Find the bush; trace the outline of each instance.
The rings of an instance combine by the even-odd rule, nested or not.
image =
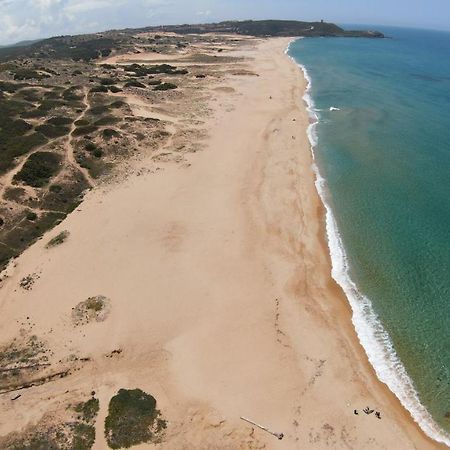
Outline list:
[[[163,91],[177,89],[177,85],[176,85],[172,83],[161,83],[154,88],[155,91]]]
[[[108,128],[105,128],[103,131],[103,137],[108,140],[112,138],[113,137],[118,137],[120,134],[116,130]]]
[[[26,216],[27,220],[31,221],[35,221],[37,218],[37,214],[35,212],[31,211],[27,212]]]
[[[69,125],[72,124],[73,120],[69,118],[65,117],[53,117],[49,119],[46,122],[52,125],[59,126]]]
[[[94,124],[96,126],[112,125],[117,123],[121,121],[122,120],[118,118],[113,116],[104,116],[96,121]]]
[[[81,420],[86,421],[84,422],[91,423],[95,419],[98,413],[99,409],[99,400],[93,397],[86,402],[79,403],[74,407],[75,411],[81,414]]]
[[[66,89],[63,94],[63,98],[67,100],[74,101],[82,100],[84,97],[84,95],[79,93],[77,88],[72,87],[67,89]]]
[[[133,80],[132,80],[125,83],[124,87],[131,87],[146,88],[146,87],[143,83]]]
[[[99,86],[95,86],[90,89],[90,93],[95,93],[99,92],[106,93],[108,92],[108,88],[106,86],[100,85]]]
[[[123,92],[121,91],[123,90],[118,87],[113,85],[112,85],[113,86],[108,86],[109,91],[113,93]]]
[[[76,128],[73,133],[74,136],[81,136],[88,135],[98,129],[97,127],[93,125],[88,125],[90,126],[85,126]]]
[[[108,112],[108,106],[106,105],[97,105],[99,106],[92,107],[88,112],[94,115],[100,115],[105,113]]]
[[[67,135],[70,131],[70,129],[66,127],[61,126],[57,126],[46,124],[37,127],[36,130],[41,133],[45,136],[49,138],[54,138],[61,137]]]
[[[68,231],[63,231],[53,238],[47,243],[46,248],[51,248],[60,245],[66,241],[70,234]]]
[[[18,119],[13,121],[9,122],[8,127],[8,133],[12,135],[18,136],[19,135],[23,135],[33,128],[29,123],[21,119]]]
[[[123,107],[127,105],[127,103],[121,100],[117,100],[109,105],[110,108],[118,109]]]
[[[156,409],[156,402],[155,398],[139,389],[130,390],[120,389],[117,395],[111,398],[108,410],[108,415],[105,420],[105,436],[108,444],[112,449],[126,448],[146,442],[158,442],[159,435],[162,430],[166,428],[166,421],[159,419],[160,412]]]
[[[60,193],[63,189],[62,186],[61,186],[57,184],[54,184],[49,187],[50,192],[56,193]]]
[[[80,119],[76,121],[75,120],[75,125],[79,127],[83,126],[87,126],[91,123],[88,120],[84,119]]]
[[[92,152],[96,150],[97,148],[97,146],[92,142],[87,142],[85,146],[85,148],[88,152]]]
[[[110,78],[103,78],[105,79],[100,79],[100,81],[101,85],[106,86],[113,85],[117,80]]]
[[[42,74],[34,70],[26,68],[19,68],[15,70],[14,79],[17,80],[21,80],[34,79],[41,80],[45,78],[50,78],[50,75],[46,74]]]
[[[48,183],[49,179],[56,174],[60,164],[60,156],[50,152],[36,152],[29,156],[29,157],[20,171],[15,175],[14,180],[17,180],[34,187],[41,187]]]

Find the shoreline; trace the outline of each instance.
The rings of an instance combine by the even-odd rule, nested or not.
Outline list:
[[[351,311],[351,319],[357,339],[377,379],[388,387],[389,391],[394,394],[401,404],[403,409],[407,412],[425,435],[433,441],[448,446],[450,445],[449,437],[436,423],[431,415],[421,402],[411,380],[397,354],[389,336],[373,309],[371,301],[361,293],[349,273],[349,263],[339,230],[331,206],[327,200],[328,191],[327,182],[322,176],[315,160],[315,148],[318,144],[316,129],[320,119],[316,112],[314,102],[310,93],[312,80],[305,66],[289,55],[290,47],[294,40],[287,46],[286,53],[294,64],[298,66],[302,71],[307,84],[303,100],[311,119],[307,132],[311,147],[311,152],[317,192],[323,205],[324,227],[324,238],[331,262],[331,275],[334,281],[339,285]]]
[[[0,304],[3,312],[2,343],[15,337],[30,322],[30,332],[43,338],[51,351],[51,366],[58,370],[72,364],[71,355],[87,361],[65,378],[26,390],[17,402],[0,394],[0,436],[39,422],[43,414],[63,410],[81,394],[95,391],[100,403],[94,450],[107,449],[102,427],[110,398],[121,388],[140,388],[154,396],[169,428],[160,449],[205,448],[421,448],[442,448],[423,434],[394,395],[376,376],[353,329],[349,301],[331,277],[331,264],[326,238],[323,206],[316,189],[307,129],[310,120],[301,99],[307,85],[300,69],[282,53],[290,39],[251,41],[233,52],[247,59],[248,71],[231,70],[207,92],[212,112],[204,115],[204,127],[209,131],[201,151],[190,154],[187,164],[161,163],[158,171],[144,170],[120,184],[92,190],[76,211],[21,255],[0,290]],[[111,309],[105,321],[75,328],[70,321],[71,310],[83,299],[100,294],[110,299]],[[238,417],[245,416],[284,434],[283,442],[244,423]],[[63,230],[71,231],[67,242],[48,251],[44,243]],[[20,280],[32,273],[40,274],[30,291],[19,289]],[[367,404],[382,412],[382,421],[361,412]],[[136,448],[155,448],[144,444]]]

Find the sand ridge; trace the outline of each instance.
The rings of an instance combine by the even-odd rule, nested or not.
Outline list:
[[[9,342],[22,327],[23,334],[37,334],[49,350],[54,368],[71,368],[70,376],[22,391],[22,397],[12,403],[10,394],[0,395],[0,436],[38,422],[45,412],[58,411],[68,399],[94,390],[101,401],[94,449],[107,449],[102,429],[109,399],[121,388],[140,388],[154,395],[168,424],[165,440],[156,448],[175,449],[334,448],[338,449],[419,448],[440,448],[425,438],[387,389],[376,380],[355,337],[344,297],[330,277],[330,263],[324,240],[323,211],[315,187],[306,128],[309,120],[301,98],[306,85],[300,70],[284,54],[288,39],[270,39],[239,48],[235,54],[248,59],[248,70],[259,76],[228,74],[222,83],[234,91],[212,91],[204,150],[185,156],[189,164],[161,163],[161,171],[145,171],[107,189],[91,190],[78,210],[18,258],[0,290],[2,318],[1,342]],[[109,310],[106,320],[74,327],[71,314],[74,307],[93,296],[107,297]],[[239,420],[241,414],[286,435],[282,441]],[[71,232],[66,242],[52,249],[45,249],[46,242],[63,230]],[[19,288],[20,280],[32,273],[40,274],[29,291]],[[360,412],[367,404],[382,412],[382,421]],[[154,168],[154,159],[140,161],[139,166]],[[147,443],[135,448],[155,448]]]

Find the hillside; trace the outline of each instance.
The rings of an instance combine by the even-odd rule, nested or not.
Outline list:
[[[279,36],[288,37],[292,36],[307,37],[316,37],[320,36],[337,37],[357,37],[380,38],[384,37],[383,33],[376,31],[356,31],[346,30],[332,23],[328,23],[323,21],[317,22],[287,21],[289,20],[267,20],[255,21],[250,20],[246,21],[228,21],[215,24],[185,25],[154,27],[147,28],[146,30],[151,31],[158,29],[182,34],[197,33],[233,33],[260,37],[263,36]]]

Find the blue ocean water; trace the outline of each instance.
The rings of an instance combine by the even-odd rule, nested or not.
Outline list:
[[[388,385],[428,435],[450,446],[450,33],[433,31],[393,28],[382,29],[390,39],[326,38],[300,39],[290,45],[289,54],[304,70],[311,83],[305,98],[312,114],[319,121],[310,129],[318,175],[317,186],[327,208],[327,230],[333,265],[333,275],[344,289],[354,312],[353,320],[359,337],[380,379]]]

